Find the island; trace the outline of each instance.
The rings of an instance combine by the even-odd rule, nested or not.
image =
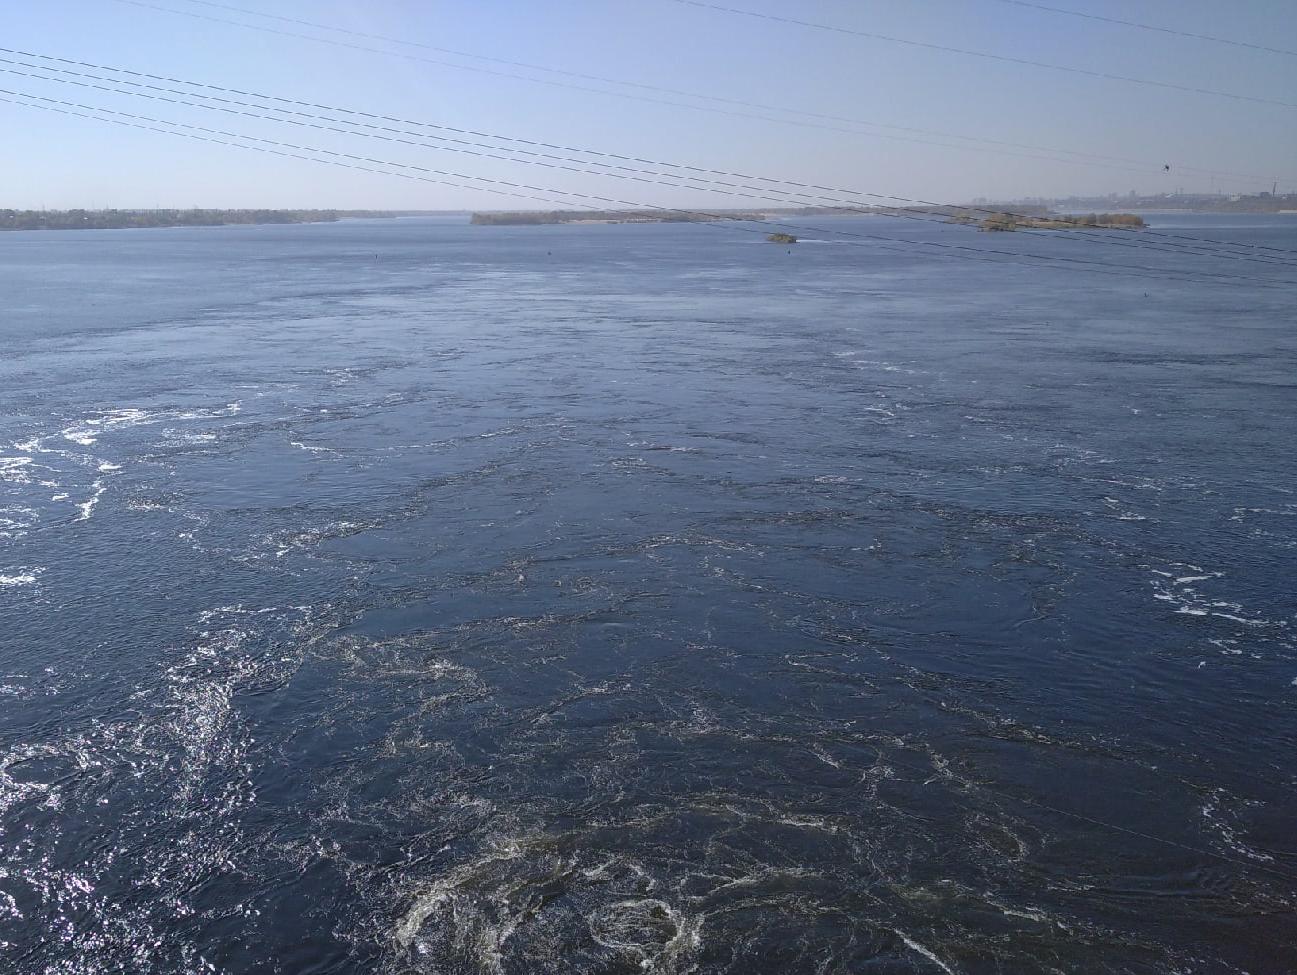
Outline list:
[[[798,238],[793,234],[778,232],[780,233],[773,233],[767,236],[766,240],[773,243],[786,244],[794,244],[798,242]]]
[[[987,217],[978,224],[980,230],[992,232],[1011,232],[1019,229],[1040,230],[1084,229],[1118,229],[1125,230],[1140,229],[1146,226],[1144,220],[1136,214],[1124,213],[1110,213],[1079,215],[1054,215],[1035,216],[1018,213],[1000,212]],[[962,224],[972,224],[974,219],[965,214],[951,216],[948,222]]]

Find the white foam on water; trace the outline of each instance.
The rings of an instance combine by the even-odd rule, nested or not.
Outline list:
[[[1201,814],[1209,826],[1214,829],[1226,846],[1233,851],[1255,861],[1262,862],[1273,862],[1275,858],[1270,854],[1255,849],[1242,840],[1240,829],[1231,819],[1237,820],[1237,815],[1234,810],[1226,806],[1228,795],[1223,789],[1212,789],[1201,809]],[[1249,805],[1257,805],[1257,803],[1240,800],[1240,804]]]
[[[241,401],[234,401],[221,408],[206,410],[164,410],[152,411],[136,408],[126,408],[104,411],[96,415],[74,423],[59,431],[64,439],[82,446],[92,446],[106,433],[120,429],[173,420],[207,419],[232,416],[241,412]]]
[[[523,428],[515,427],[508,427],[497,430],[484,432],[477,435],[478,439],[491,439],[503,436],[509,436],[524,432]]]
[[[7,480],[2,469],[7,459],[16,463],[9,469],[16,475],[12,479],[18,483],[35,483],[49,489],[58,489],[63,485],[52,475],[59,473],[59,469],[46,463],[37,463],[33,455],[46,455],[63,459],[79,467],[90,467],[98,463],[97,459],[80,452],[64,450],[43,446],[48,437],[33,437],[25,441],[13,443],[13,448],[29,456],[18,458],[0,458],[0,480]],[[43,476],[33,476],[36,469],[47,473]]]
[[[331,539],[348,537],[372,527],[371,523],[340,520],[298,531],[289,530],[273,532],[261,537],[259,541],[264,546],[274,546],[274,557],[278,559],[296,550],[312,549]],[[246,557],[254,560],[259,559],[262,555],[254,553]]]
[[[0,456],[0,481],[23,484],[31,483],[31,477],[26,468],[33,464],[33,459],[29,456]]]
[[[653,970],[682,953],[696,949],[701,943],[701,919],[686,917],[666,902],[656,898],[636,898],[617,901],[603,906],[586,919],[592,937],[598,944],[638,958],[640,969]],[[670,931],[670,937],[662,939]]]
[[[1155,578],[1151,582],[1154,599],[1175,605],[1175,614],[1208,619],[1217,619],[1255,629],[1260,628],[1285,629],[1289,624],[1284,620],[1272,620],[1248,612],[1240,602],[1223,599],[1213,599],[1199,591],[1198,585],[1225,578],[1225,572],[1209,570],[1197,565],[1186,563],[1172,563],[1167,570],[1148,568]],[[1225,651],[1237,654],[1242,651]]]
[[[856,361],[863,366],[875,366],[885,372],[894,373],[901,373],[909,375],[918,375],[922,371],[897,365],[888,361],[882,360],[866,360],[862,359]]]
[[[241,402],[235,401],[214,409],[174,410],[148,410],[136,408],[126,408],[102,411],[63,427],[57,435],[34,436],[12,445],[23,454],[18,456],[0,456],[0,481],[21,485],[37,484],[52,491],[49,501],[70,503],[77,511],[74,522],[91,520],[108,487],[106,478],[124,469],[121,463],[77,451],[61,450],[45,444],[54,437],[89,448],[110,432],[171,420],[203,420],[234,416],[241,411]],[[33,453],[63,458],[67,463],[97,471],[100,475],[87,486],[78,486],[79,477],[66,485],[48,476],[40,478],[34,475],[34,470],[57,472],[57,468],[35,463]],[[25,507],[20,509],[0,508],[0,538],[17,538],[23,535],[41,519],[37,509]],[[216,440],[215,433],[167,430],[185,443],[204,443]]]
[[[4,815],[11,808],[17,804],[43,796],[47,798],[56,792],[56,787],[47,783],[22,779],[15,779],[10,773],[10,768],[21,765],[33,759],[55,754],[55,749],[50,746],[33,744],[19,744],[0,756],[0,815]]]
[[[932,951],[908,936],[902,931],[894,929],[894,933],[913,951],[928,959],[948,975],[956,975],[956,973]]]
[[[1277,623],[1263,619],[1246,618],[1232,613],[1216,612],[1212,612],[1211,615],[1216,617],[1233,621],[1249,626],[1255,626],[1284,625],[1281,623]]]
[[[16,539],[24,536],[27,532],[39,519],[39,512],[35,509],[20,505],[9,505],[0,507],[0,538]]]
[[[678,453],[699,453],[699,448],[694,447],[678,446],[642,441],[629,441],[626,446],[633,449],[642,449],[650,451],[654,451]]]
[[[218,439],[216,434],[205,432],[182,431],[171,428],[165,428],[163,432],[166,437],[165,446],[182,446],[192,444],[212,443]]]
[[[61,433],[65,440],[84,446],[91,446],[97,443],[97,437],[83,427],[73,425],[63,429]]]
[[[1236,646],[1239,641],[1232,639],[1213,638],[1208,640],[1209,643],[1217,647],[1223,655],[1242,655],[1243,651]]]
[[[995,904],[1005,916],[1020,918],[1037,922],[1053,924],[1057,922],[1043,912],[1033,908],[1029,909],[1020,909],[1012,908],[998,904]]]
[[[416,898],[410,908],[393,929],[393,938],[401,947],[411,948],[426,920],[435,913],[441,905],[451,900],[457,887],[469,876],[472,870],[494,862],[519,859],[523,856],[522,846],[515,841],[507,840],[498,843],[479,861],[436,881],[426,892]]]
[[[38,580],[39,575],[46,570],[42,567],[31,569],[24,568],[16,570],[9,570],[14,574],[0,574],[0,588],[13,588],[35,584]]]
[[[1149,520],[1146,516],[1130,511],[1120,511],[1121,503],[1118,499],[1106,496],[1101,499],[1109,508],[1117,510],[1117,520],[1122,521],[1139,522]]]
[[[88,521],[92,516],[93,510],[106,490],[103,479],[97,479],[91,484],[93,495],[83,502],[79,502],[74,505],[80,512],[75,521]]]
[[[1234,507],[1234,513],[1229,520],[1242,522],[1246,515],[1270,515],[1282,517],[1297,517],[1297,505],[1291,504],[1285,504],[1282,509],[1278,509],[1262,507]]]

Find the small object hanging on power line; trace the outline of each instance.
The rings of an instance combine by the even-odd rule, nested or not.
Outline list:
[[[1171,165],[1169,164],[1165,164],[1164,167],[1164,171],[1169,173],[1171,170]]]

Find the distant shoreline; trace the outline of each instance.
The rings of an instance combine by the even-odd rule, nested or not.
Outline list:
[[[735,211],[729,210],[701,211],[663,208],[648,210],[504,211],[478,211],[471,214],[469,224],[477,226],[510,226],[622,224],[627,223],[701,223],[728,220],[765,220],[771,211],[753,210]]]
[[[476,226],[532,226],[673,223],[708,223],[722,221],[766,221],[788,217],[818,219],[843,216],[878,217],[942,217],[959,224],[1007,222],[1009,218],[1022,229],[1061,229],[1074,226],[1089,226],[1104,229],[1137,229],[1141,224],[1138,213],[1264,216],[1297,212],[1297,197],[1262,195],[1235,200],[1149,199],[1126,201],[1120,212],[1115,212],[1110,204],[1085,207],[1077,197],[1064,200],[897,206],[876,205],[805,207],[773,207],[747,210],[674,208],[609,210],[556,210],[474,211],[469,222]],[[1085,217],[1096,214],[1109,219],[1086,222]],[[999,225],[982,229],[1010,229]]]
[[[643,210],[586,211],[348,210],[232,210],[208,209],[170,210],[0,210],[0,231],[173,229],[236,226],[279,226],[325,224],[354,220],[440,218],[463,218],[468,226],[597,226],[735,221],[763,222],[788,217],[819,219],[834,217],[906,217],[917,215],[946,218],[953,223],[976,225],[984,221],[968,214],[1017,215],[1022,218],[1015,222],[1023,229],[1060,229],[1076,225],[1071,218],[1082,214],[1060,207],[1053,209],[1031,204],[981,204],[923,207],[817,207],[735,211]],[[1126,215],[1147,214],[1218,216],[1297,216],[1297,209],[1255,210],[1227,210],[1198,207],[1133,207]],[[1138,229],[1129,225],[1118,229]]]
[[[0,231],[89,230],[154,229],[231,226],[292,225],[332,223],[352,219],[392,219],[414,216],[467,216],[469,211],[431,211],[240,209],[195,208],[186,210],[166,209],[142,210],[111,209],[105,210],[26,210],[0,209]]]

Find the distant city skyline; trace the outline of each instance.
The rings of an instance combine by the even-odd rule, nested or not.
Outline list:
[[[0,98],[30,100],[45,110],[0,101],[8,151],[0,156],[0,208],[283,207],[405,209],[506,209],[549,205],[522,197],[556,193],[566,207],[590,197],[633,205],[751,207],[760,201],[723,193],[723,178],[684,187],[486,158],[479,147],[443,142],[470,155],[314,128],[334,107],[523,140],[607,152],[664,163],[796,180],[887,197],[941,202],[1175,192],[1231,194],[1297,190],[1297,108],[1092,77],[765,20],[660,0],[602,3],[574,0],[537,7],[510,0],[488,3],[244,1],[243,10],[192,0],[66,0],[5,11],[5,48],[312,103],[286,107],[278,122],[175,104],[175,94],[139,88],[166,101],[101,90],[138,77],[15,54],[0,54]],[[1276,101],[1294,98],[1297,58],[993,2],[815,2],[798,5],[796,17],[878,35]],[[1279,0],[1232,5],[1227,18],[1210,2],[1072,0],[1070,10],[1297,50],[1297,9]],[[370,168],[403,167],[404,179],[192,139],[233,137],[256,139],[261,149],[306,154]],[[480,178],[529,186],[514,197],[469,188]],[[773,0],[734,0],[734,8],[788,15]],[[441,130],[427,137],[495,144],[498,140]],[[118,124],[58,112],[93,112],[113,111]],[[183,138],[133,127],[169,128],[179,122]],[[585,156],[596,172],[618,161]],[[332,25],[334,32],[292,21]]]

